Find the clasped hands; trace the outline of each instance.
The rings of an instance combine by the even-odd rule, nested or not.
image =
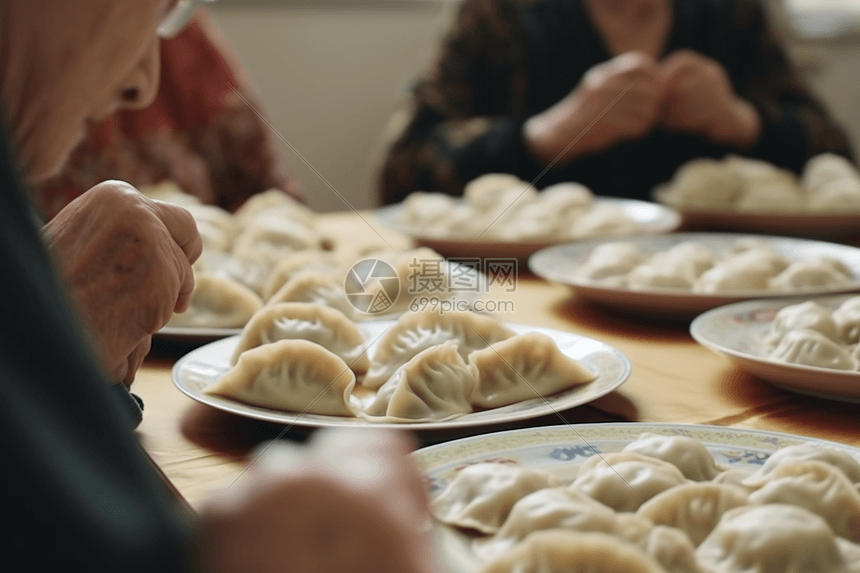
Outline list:
[[[657,128],[678,132],[698,134],[717,144],[743,148],[753,144],[760,133],[760,118],[753,105],[736,95],[725,69],[717,62],[693,51],[679,50],[660,62],[646,54],[638,52],[625,53],[595,67],[588,71],[577,88],[555,105],[527,121],[524,130],[527,144],[538,157],[548,162],[557,159],[564,162],[582,154],[598,152],[622,142],[640,139]],[[577,144],[567,147],[578,138]]]

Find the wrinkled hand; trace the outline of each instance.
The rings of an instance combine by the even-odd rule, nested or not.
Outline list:
[[[106,371],[113,379],[130,385],[150,346],[151,335],[164,326],[174,312],[182,312],[188,308],[194,283],[191,265],[202,252],[202,243],[193,218],[183,208],[146,198],[130,185],[119,181],[108,181],[92,188],[64,208],[45,228],[60,271],[81,314],[84,324]]]
[[[742,147],[754,143],[760,129],[758,115],[752,105],[737,97],[725,69],[717,62],[693,51],[681,50],[670,55],[661,65],[661,70],[666,86],[666,96],[660,118],[661,125],[670,130],[700,134],[717,143],[735,145]]]
[[[427,501],[423,480],[408,456],[410,445],[402,435],[375,430],[323,431],[314,438],[314,445],[309,449],[282,443],[270,444],[265,452],[254,461],[247,474],[201,513],[201,557],[205,570],[261,573],[297,571],[320,573],[432,573],[433,559],[426,528],[428,522]]]
[[[559,157],[562,162],[584,153],[601,151],[621,142],[639,139],[652,131],[657,124],[664,95],[664,88],[656,61],[648,55],[640,52],[630,52],[618,56],[589,70],[578,87],[552,108],[530,119],[525,126],[526,143],[537,156],[545,160],[555,159],[568,145],[579,137],[579,141]],[[597,117],[601,117],[592,127],[588,127]]]

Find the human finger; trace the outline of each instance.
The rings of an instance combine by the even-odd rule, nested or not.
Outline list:
[[[179,288],[173,312],[180,313],[187,311],[190,306],[195,283],[193,270],[190,263],[183,257],[178,257]]]
[[[156,200],[152,200],[153,208],[157,215],[168,230],[173,239],[184,253],[190,263],[194,263],[200,256],[203,248],[202,239],[198,231],[196,223],[189,211],[179,206]]]
[[[151,349],[151,345],[152,337],[148,335],[132,350],[127,359],[127,369],[122,381],[129,388],[134,380],[137,372]]]

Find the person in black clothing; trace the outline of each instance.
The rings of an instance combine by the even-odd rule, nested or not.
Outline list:
[[[193,283],[191,264],[200,253],[200,239],[190,215],[181,208],[146,199],[127,184],[109,181],[87,192],[59,214],[45,230],[38,227],[23,181],[35,181],[55,171],[83,133],[82,125],[114,109],[147,105],[158,83],[156,30],[167,20],[177,21],[192,3],[169,0],[7,0],[0,4],[0,86],[5,129],[0,129],[0,347],[0,423],[3,470],[0,475],[4,559],[13,567],[33,571],[145,572],[194,571],[282,571],[426,573],[432,569],[423,528],[427,514],[423,480],[408,458],[408,443],[397,434],[322,435],[314,449],[297,454],[284,445],[274,445],[253,464],[245,477],[198,515],[188,515],[155,473],[130,431],[134,422],[117,388],[131,383],[152,336],[174,312],[186,308]]]
[[[538,188],[565,181],[581,182],[598,194],[648,200],[655,185],[668,181],[678,167],[689,159],[739,153],[799,172],[809,157],[827,151],[852,157],[845,135],[811,94],[777,40],[759,0],[463,0],[456,22],[427,76],[415,86],[405,130],[391,144],[379,176],[379,192],[382,203],[400,202],[412,191],[438,191],[460,196],[466,183],[485,173],[510,173],[536,184]]]

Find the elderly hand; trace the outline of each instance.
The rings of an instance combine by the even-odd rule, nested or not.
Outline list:
[[[656,126],[664,96],[664,89],[657,64],[653,58],[641,52],[628,52],[594,67],[586,73],[579,87],[553,107],[528,120],[524,128],[526,144],[538,158],[548,162],[558,158],[562,163],[582,154],[604,150],[620,142],[638,139],[645,136]],[[563,150],[578,138],[577,144]]]
[[[321,573],[430,573],[435,569],[427,529],[429,520],[423,480],[408,456],[409,444],[402,435],[378,430],[321,431],[310,450],[283,443],[274,443],[253,463],[246,476],[201,512],[201,558],[204,570],[263,573],[301,571]]]
[[[714,142],[743,148],[753,144],[759,135],[760,119],[756,110],[750,103],[737,97],[727,73],[719,63],[693,51],[681,50],[670,55],[661,65],[661,72],[666,83],[666,97],[661,114],[661,125],[670,130],[700,134]]]
[[[44,229],[52,243],[55,258],[105,370],[114,379],[130,385],[150,346],[151,335],[165,325],[174,312],[187,310],[194,282],[191,264],[202,252],[202,243],[193,218],[183,208],[146,198],[130,185],[119,181],[109,181],[94,187],[68,205]]]

